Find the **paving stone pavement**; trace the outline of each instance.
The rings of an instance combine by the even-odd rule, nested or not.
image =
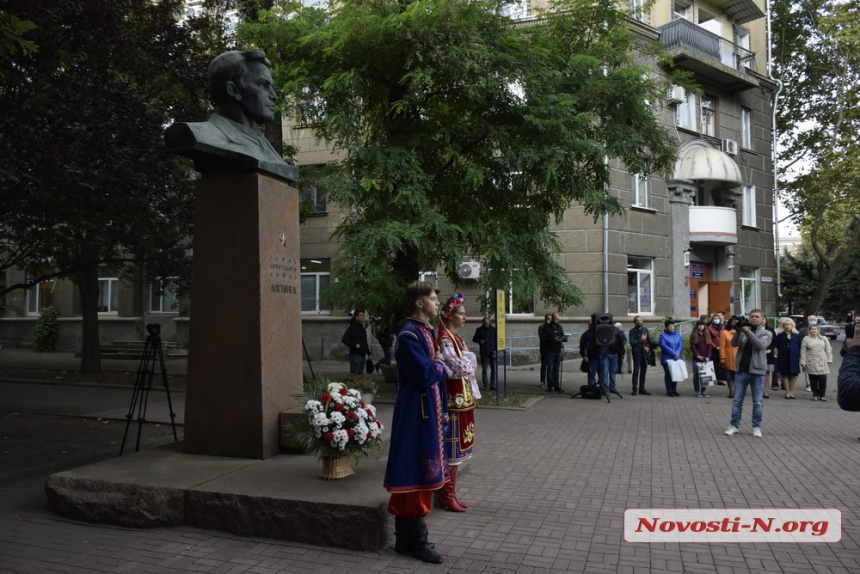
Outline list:
[[[608,403],[551,394],[527,410],[482,409],[478,412],[475,456],[464,468],[458,485],[460,497],[470,505],[462,514],[434,510],[427,519],[431,538],[445,558],[443,566],[426,565],[388,549],[377,553],[332,549],[260,539],[241,538],[221,532],[182,528],[139,530],[69,521],[47,512],[43,488],[47,474],[0,482],[0,573],[39,572],[385,573],[398,574],[433,572],[510,574],[679,572],[700,573],[781,572],[860,573],[860,440],[860,415],[841,411],[835,403],[835,374],[829,378],[831,401],[819,403],[808,400],[808,393],[798,392],[798,400],[783,400],[777,391],[765,402],[763,439],[751,437],[751,402],[747,399],[740,435],[725,437],[731,406],[724,387],[715,387],[709,399],[694,399],[689,381],[679,389],[683,397],[627,396],[628,375],[619,386],[626,398]],[[836,508],[842,512],[842,537],[839,542],[794,544],[653,544],[625,542],[622,527],[626,508]],[[659,389],[658,378],[649,383],[652,392]]]

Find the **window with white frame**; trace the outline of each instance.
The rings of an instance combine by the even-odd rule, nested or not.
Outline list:
[[[517,0],[505,5],[502,9],[502,14],[512,19],[519,19],[531,16],[531,0]]]
[[[716,137],[717,131],[717,101],[715,97],[706,94],[702,97],[701,108],[701,133],[708,136]]]
[[[178,300],[175,288],[177,277],[169,277],[155,280],[151,283],[150,290],[150,303],[149,307],[150,313],[178,313]]]
[[[534,315],[534,296],[531,294],[517,291],[511,286],[508,292],[508,315]]]
[[[434,271],[424,271],[419,273],[418,281],[427,282],[437,285],[438,283],[438,274]]]
[[[321,295],[330,283],[330,259],[300,259],[301,271],[301,312],[308,314],[330,314],[330,307],[321,300]]]
[[[741,107],[741,147],[751,149],[752,147],[752,110]]]
[[[630,0],[631,12],[632,17],[640,21],[645,21],[645,0]]]
[[[696,120],[697,116],[696,111],[697,101],[696,94],[687,91],[685,101],[676,105],[676,125],[682,128],[692,130],[696,130]]]
[[[741,302],[741,314],[748,315],[754,309],[759,308],[758,295],[758,269],[751,267],[746,267],[742,266],[740,272]]]
[[[744,185],[742,191],[742,209],[743,225],[751,227],[756,227],[756,190],[754,185]]]
[[[26,291],[26,315],[31,316],[38,316],[43,308],[53,306],[53,294],[56,283],[55,279],[43,281],[35,285]],[[29,282],[35,278],[31,273],[27,273],[25,281]],[[42,275],[53,273],[54,269],[44,269]]]
[[[633,198],[632,205],[640,207],[649,207],[648,187],[649,183],[647,177],[639,174],[632,174],[632,184]]]
[[[644,314],[650,315],[654,313],[653,304],[653,259],[638,257],[628,257],[627,269],[628,283],[628,312],[631,315]]]
[[[114,315],[118,314],[118,306],[119,284],[118,277],[99,277],[99,287],[98,313],[104,315]]]
[[[690,21],[692,20],[692,2],[689,0],[674,0],[673,5],[673,19],[684,19]]]

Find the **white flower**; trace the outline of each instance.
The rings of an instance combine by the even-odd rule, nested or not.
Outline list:
[[[333,444],[336,448],[343,450],[346,446],[349,439],[347,432],[343,429],[339,429],[334,431],[334,435]]]
[[[338,428],[342,427],[343,423],[346,421],[346,417],[342,413],[338,411],[333,411],[331,414],[331,420]]]
[[[323,406],[321,402],[317,400],[309,400],[305,406],[305,410],[312,412],[323,412]]]

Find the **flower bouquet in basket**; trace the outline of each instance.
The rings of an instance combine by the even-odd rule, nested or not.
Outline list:
[[[371,449],[378,448],[382,442],[383,425],[377,420],[375,407],[364,404],[359,389],[351,389],[343,384],[325,379],[307,383],[301,398],[305,401],[304,410],[307,415],[287,428],[288,446],[302,449],[312,453],[323,459],[335,459],[348,457],[356,461],[360,455],[368,456]]]

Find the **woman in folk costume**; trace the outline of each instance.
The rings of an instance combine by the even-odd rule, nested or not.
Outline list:
[[[474,375],[478,363],[474,354],[469,352],[464,341],[456,331],[466,323],[465,299],[462,294],[456,293],[449,298],[442,307],[441,318],[438,328],[438,342],[443,361],[455,374],[446,381],[449,423],[446,435],[446,451],[450,468],[450,482],[446,483],[438,492],[437,501],[440,508],[456,512],[463,512],[468,507],[458,497],[456,491],[456,482],[460,464],[471,457],[474,437],[474,411],[476,407],[475,399],[480,397]]]

